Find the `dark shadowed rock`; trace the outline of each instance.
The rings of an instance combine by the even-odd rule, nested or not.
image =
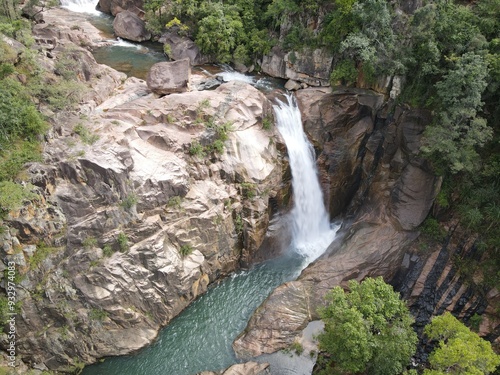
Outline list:
[[[268,55],[263,56],[261,67],[263,72],[273,77],[286,78],[285,74],[286,66],[285,59],[284,61],[285,53],[278,47],[274,47]]]
[[[191,65],[199,65],[208,63],[212,60],[207,56],[203,55],[197,45],[189,38],[180,36],[176,33],[164,33],[159,40],[159,42],[169,46],[170,49],[169,56],[172,60],[179,60],[187,58],[190,60]]]
[[[105,13],[115,16],[119,13],[125,11],[129,11],[139,16],[144,13],[143,8],[143,0],[99,0],[99,1],[96,7],[99,10]]]
[[[173,62],[162,62],[154,64],[149,71],[147,78],[147,84],[150,90],[151,90],[157,94],[161,95],[184,92],[189,90],[190,73],[191,69],[189,59],[185,59]]]
[[[129,11],[124,11],[117,14],[113,23],[113,27],[115,34],[119,37],[129,40],[139,42],[145,41],[151,39],[151,34],[146,28],[145,22],[135,14]]]

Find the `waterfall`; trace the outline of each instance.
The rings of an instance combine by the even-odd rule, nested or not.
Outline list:
[[[100,12],[96,10],[96,8],[98,1],[96,0],[61,0],[61,7],[77,13],[81,13],[100,14]]]
[[[303,130],[300,112],[293,96],[287,95],[287,104],[278,100],[278,105],[273,106],[277,119],[277,127],[286,143],[292,175],[292,184],[294,195],[294,206],[291,213],[293,224],[292,234],[293,238],[293,247],[310,262],[319,257],[333,240],[338,229],[338,226],[332,226],[329,221],[329,216],[324,205],[323,196],[319,182],[315,159],[315,153]]]

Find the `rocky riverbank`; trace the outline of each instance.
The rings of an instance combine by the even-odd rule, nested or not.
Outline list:
[[[43,163],[31,163],[26,172],[39,197],[17,211],[10,212],[4,222],[8,226],[2,234],[2,260],[15,262],[20,275],[18,334],[18,358],[33,368],[67,371],[103,357],[130,353],[150,343],[162,327],[181,311],[212,282],[249,263],[263,241],[272,211],[270,201],[282,199],[284,169],[278,149],[282,147],[276,129],[263,130],[263,119],[272,118],[271,104],[262,93],[247,84],[235,82],[223,84],[216,90],[159,96],[150,91],[145,81],[131,78],[96,63],[87,48],[100,44],[99,32],[88,33],[90,26],[79,20],[78,28],[71,25],[76,19],[66,18],[63,24],[56,21],[63,10],[53,10],[44,17],[48,22],[34,28],[41,57],[49,68],[69,51],[79,67],[75,73],[89,88],[77,111],[51,114],[52,130],[46,140]]]

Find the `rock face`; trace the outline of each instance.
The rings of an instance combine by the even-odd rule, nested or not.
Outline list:
[[[263,241],[272,210],[268,203],[279,193],[283,172],[277,148],[280,142],[270,142],[278,133],[262,130],[262,120],[271,114],[271,105],[264,95],[250,85],[238,82],[224,84],[215,90],[174,94],[159,98],[150,91],[144,81],[132,78],[125,80],[124,75],[94,63],[87,51],[66,40],[58,40],[52,58],[45,62],[48,67],[63,55],[62,47],[71,47],[65,56],[82,60],[77,77],[90,86],[80,113],[62,113],[52,116],[53,130],[49,135],[43,163],[31,163],[27,173],[39,198],[10,213],[4,221],[6,228],[0,235],[2,261],[15,262],[22,279],[18,295],[22,310],[16,322],[18,359],[42,369],[69,371],[76,360],[91,363],[102,357],[130,353],[150,343],[156,336],[158,331],[200,294],[206,291],[208,284],[249,262]],[[253,186],[257,194],[252,199],[245,196],[243,186]],[[217,129],[226,125],[227,140],[220,141]]]
[[[184,92],[189,90],[189,85],[191,68],[189,59],[185,59],[173,62],[162,62],[154,64],[150,69],[147,78],[147,84],[149,89],[155,93],[161,95]]]
[[[269,54],[263,57],[262,64],[262,71],[269,75],[301,82],[311,86],[329,86],[329,79],[333,58],[332,54],[323,49],[307,50],[300,52],[293,51],[286,53],[282,51],[279,47],[274,47]]]
[[[144,14],[143,5],[143,0],[99,0],[96,8],[101,11],[108,14],[115,16],[119,13],[124,11],[128,11],[140,16]]]
[[[177,33],[165,33],[160,37],[159,42],[169,46],[170,51],[168,56],[173,60],[181,60],[187,58],[190,60],[191,65],[200,65],[205,64],[211,62],[211,59],[207,56],[203,55],[198,47],[192,40],[186,37],[179,36]]]
[[[417,235],[415,229],[425,218],[440,185],[440,179],[432,175],[418,155],[418,145],[424,126],[429,120],[429,114],[421,111],[396,109],[394,116],[388,116],[382,105],[382,97],[371,92],[360,90],[330,92],[324,89],[306,89],[298,92],[297,96],[302,113],[305,129],[320,150],[318,161],[322,183],[326,192],[331,214],[336,215],[345,210],[351,215],[348,219],[351,224],[348,230],[327,249],[327,254],[305,269],[299,279],[282,285],[274,291],[252,317],[246,329],[233,345],[237,353],[243,357],[275,352],[292,344],[299,331],[305,328],[308,322],[318,317],[316,308],[321,305],[325,293],[333,287],[353,278],[360,280],[368,276],[383,276],[388,280],[393,276],[404,255],[405,248]]]
[[[135,14],[129,11],[124,11],[117,14],[113,22],[113,28],[116,36],[129,40],[139,42],[145,41],[151,39],[151,34],[146,28],[145,22]]]

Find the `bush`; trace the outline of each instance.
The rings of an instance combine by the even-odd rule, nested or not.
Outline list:
[[[185,244],[180,247],[179,252],[183,258],[184,257],[190,255],[193,251],[194,250],[191,245]]]
[[[272,122],[272,118],[270,116],[266,116],[262,121],[262,129],[266,130],[267,131],[271,130],[273,124]]]
[[[88,237],[86,237],[84,241],[82,243],[85,249],[91,249],[97,246],[97,241],[94,237],[90,236]]]
[[[446,235],[446,231],[442,228],[441,227],[439,223],[435,218],[429,217],[422,223],[421,227],[422,233],[427,236],[436,241],[443,241]]]
[[[350,84],[356,82],[358,73],[355,64],[353,60],[343,60],[334,68],[330,76],[330,81],[332,86],[336,85],[339,81],[343,84]]]
[[[122,232],[118,234],[117,241],[120,252],[124,253],[125,252],[129,249],[128,238],[123,232]]]
[[[99,138],[99,136],[95,134],[92,134],[88,128],[82,124],[77,124],[74,129],[74,132],[79,135],[83,143],[90,145],[96,142]]]
[[[103,321],[108,317],[108,313],[102,309],[100,308],[91,308],[89,312],[89,319],[97,321]]]
[[[203,146],[197,141],[193,141],[191,144],[189,151],[189,154],[192,156],[202,157],[205,155],[205,151]]]
[[[32,200],[38,196],[29,189],[33,186],[30,185],[24,186],[15,183],[11,181],[0,181],[0,212],[10,212],[8,211],[19,209],[25,201]]]
[[[112,248],[109,244],[105,244],[102,249],[103,255],[105,257],[111,257],[114,252]]]
[[[241,185],[242,190],[242,194],[245,198],[252,199],[256,197],[257,193],[256,185],[252,183],[246,182],[242,182]]]
[[[136,205],[138,201],[137,197],[134,193],[130,193],[121,201],[120,206],[126,210],[130,210],[132,207]]]

